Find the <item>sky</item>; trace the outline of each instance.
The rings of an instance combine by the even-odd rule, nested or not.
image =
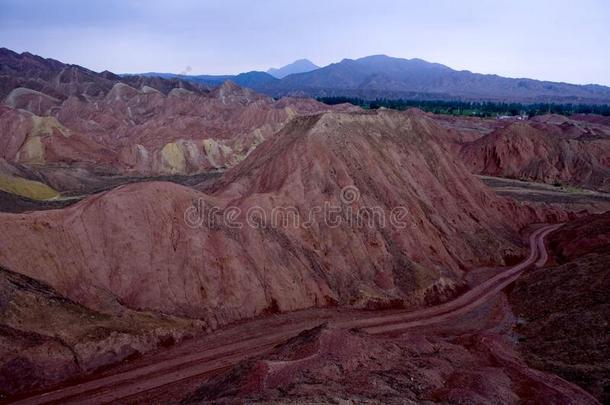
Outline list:
[[[513,77],[525,77],[582,84],[593,83],[610,85],[610,0],[546,0],[425,0],[367,0],[289,0],[225,0],[219,1],[173,0],[169,1],[151,0],[0,0],[0,46],[19,52],[25,51],[69,63],[78,64],[96,71],[109,70],[117,73],[162,72],[198,74],[230,74],[281,66],[300,58],[307,58],[321,66],[340,61],[376,54],[405,58],[418,58],[444,64],[455,69]]]

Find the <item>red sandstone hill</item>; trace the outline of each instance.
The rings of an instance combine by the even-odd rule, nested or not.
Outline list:
[[[500,264],[524,253],[517,230],[526,223],[542,219],[542,213],[501,200],[468,173],[462,164],[450,155],[436,136],[435,123],[419,113],[380,112],[368,114],[328,113],[316,116],[299,118],[264,143],[227,174],[210,196],[172,183],[144,183],[126,186],[92,197],[64,210],[0,215],[0,266],[45,282],[70,299],[100,311],[112,311],[118,303],[129,308],[204,319],[211,326],[273,310],[288,310],[339,303],[363,306],[396,304],[415,305],[444,298],[460,287],[464,268],[482,264]],[[256,207],[270,219],[273,207],[295,207],[302,221],[309,219],[309,210],[328,203],[341,208],[343,217],[349,208],[379,207],[387,218],[395,207],[406,207],[405,229],[391,224],[359,228],[344,221],[333,227],[315,210],[309,227],[287,225],[262,227],[244,226],[240,230],[223,223],[204,223],[197,229],[186,225],[184,214],[198,208],[198,199],[206,200],[205,209],[237,207],[243,211],[236,219],[245,225],[247,209]],[[341,200],[342,188],[356,187],[360,196],[351,203]]]
[[[233,165],[247,155],[254,147],[279,129],[295,115],[320,112],[331,108],[313,100],[287,99],[276,101],[228,83],[210,93],[202,94],[176,89],[166,95],[152,90],[138,90],[122,83],[116,83],[104,98],[94,102],[84,100],[71,96],[43,115],[0,105],[0,127],[11,135],[1,138],[5,146],[0,152],[3,159],[20,164],[43,166],[74,166],[133,174],[185,174]]]
[[[471,142],[462,145],[460,155],[466,165],[475,173],[496,176],[563,184],[605,191],[610,191],[610,128],[597,124],[593,125],[560,117],[547,116],[524,122],[514,122],[496,129],[491,133]]]
[[[4,100],[0,107],[0,157],[11,163],[31,168],[48,183],[59,190],[72,189],[77,181],[93,181],[98,174],[139,176],[189,174],[231,166],[243,159],[255,146],[277,131],[294,116],[332,110],[356,109],[343,106],[330,107],[310,99],[285,98],[277,101],[227,82],[214,90],[173,79],[137,77],[121,77],[108,72],[96,73],[81,67],[25,53],[20,55],[3,48],[0,52],[0,99]]]

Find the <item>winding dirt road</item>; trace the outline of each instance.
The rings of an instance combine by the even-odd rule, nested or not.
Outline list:
[[[203,376],[217,372],[248,358],[265,352],[274,346],[295,335],[320,323],[320,319],[305,319],[294,323],[274,333],[268,329],[261,331],[247,339],[236,333],[232,339],[219,339],[219,343],[196,353],[190,353],[130,370],[44,393],[16,402],[20,404],[73,403],[99,404],[113,402],[131,397],[194,377]],[[357,328],[371,334],[396,333],[408,329],[447,321],[460,316],[488,302],[507,286],[518,278],[522,272],[531,266],[542,267],[548,258],[543,239],[551,232],[557,229],[562,225],[549,225],[536,230],[530,237],[530,256],[519,264],[500,273],[470,290],[456,299],[444,304],[422,310],[356,318],[329,320],[330,326],[342,328]]]

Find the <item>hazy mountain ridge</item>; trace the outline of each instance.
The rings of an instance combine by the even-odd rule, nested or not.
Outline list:
[[[270,74],[276,78],[281,79],[292,74],[305,73],[321,68],[307,59],[300,59],[291,63],[280,68],[272,68],[268,69],[266,73]]]
[[[420,59],[404,59],[391,57],[384,55],[375,55],[357,59],[347,59],[307,72],[289,74],[278,80],[267,72],[253,72],[231,76],[224,75],[214,76],[178,76],[182,79],[215,86],[226,80],[231,80],[239,84],[275,97],[298,94],[315,97],[334,96],[360,97],[366,99],[385,98],[394,99],[403,98],[414,99],[482,101],[536,103],[576,103],[605,104],[610,103],[610,87],[595,84],[583,85],[545,81],[523,78],[508,78],[495,75],[474,73],[466,70],[458,71],[441,64],[428,62]],[[250,79],[256,73],[256,80]]]

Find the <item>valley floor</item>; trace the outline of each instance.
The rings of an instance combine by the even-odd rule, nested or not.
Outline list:
[[[204,190],[212,185],[222,175],[222,171],[214,170],[193,175],[153,176],[146,177],[138,176],[97,176],[91,179],[92,184],[81,190],[64,193],[59,197],[47,200],[34,200],[0,190],[0,212],[22,212],[62,208],[73,204],[90,195],[109,190],[127,184],[148,181],[167,181],[187,186],[196,186]],[[500,196],[520,201],[535,203],[556,204],[573,211],[586,210],[592,213],[599,213],[610,210],[610,194],[596,191],[563,186],[555,186],[543,183],[480,175],[476,176]]]
[[[535,203],[556,204],[574,211],[586,210],[593,213],[601,213],[610,210],[610,194],[602,192],[560,185],[556,186],[542,183],[497,177],[485,176],[478,176],[484,183],[495,191],[498,195],[520,201]]]

